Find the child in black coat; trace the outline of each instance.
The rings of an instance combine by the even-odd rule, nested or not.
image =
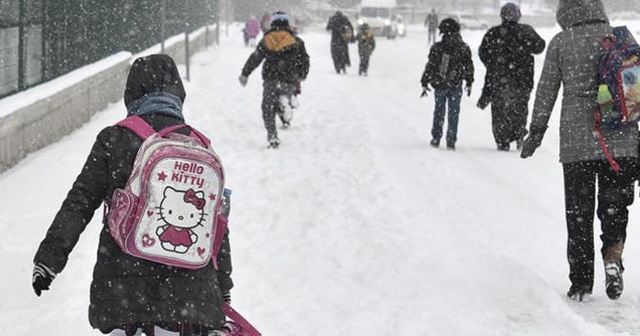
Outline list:
[[[360,61],[359,68],[359,75],[367,76],[369,64],[369,60],[372,53],[375,48],[376,44],[374,36],[372,31],[370,27],[367,23],[361,24],[360,30],[356,37]]]
[[[462,91],[462,80],[466,82],[465,92],[470,95],[474,71],[470,48],[463,40],[459,32],[461,27],[455,20],[448,18],[440,22],[439,29],[443,39],[431,47],[427,63],[421,81],[424,97],[429,89],[430,84],[435,90],[435,106],[433,123],[431,132],[432,136],[431,144],[434,148],[439,146],[442,135],[445,115],[445,107],[448,106],[448,127],[446,136],[447,148],[454,151],[457,138],[458,121]]]
[[[111,235],[108,224],[103,220],[90,294],[89,320],[92,327],[112,336],[141,335],[143,331],[147,335],[197,336],[219,334],[225,322],[224,301],[230,301],[230,291],[233,286],[231,275],[232,268],[228,235],[224,237],[221,250],[217,255],[217,271],[212,261],[206,268],[190,269],[175,267],[138,258],[123,252]],[[118,126],[108,126],[99,133],[84,166],[49,228],[35,255],[32,285],[37,296],[48,290],[57,275],[64,270],[72,250],[94,215],[95,210],[110,199],[116,189],[124,187],[132,172],[136,154],[142,143],[142,139],[128,129]],[[131,67],[124,92],[124,100],[129,116],[134,115],[143,119],[156,131],[178,124],[184,124],[182,108],[186,95],[177,67],[173,60],[168,55],[150,55],[136,60]]]

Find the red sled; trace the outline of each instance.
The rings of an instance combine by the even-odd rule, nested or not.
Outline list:
[[[224,331],[226,335],[233,336],[261,336],[261,333],[239,313],[234,309],[226,302],[223,305],[224,311],[226,316],[233,321],[228,321],[224,326],[229,329]]]

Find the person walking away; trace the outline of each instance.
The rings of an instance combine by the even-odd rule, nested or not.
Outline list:
[[[219,335],[225,319],[222,300],[228,301],[233,283],[230,275],[232,271],[228,235],[224,237],[223,243],[215,261],[211,260],[207,266],[195,269],[175,267],[139,258],[124,252],[111,235],[106,214],[100,236],[90,293],[89,319],[91,326],[104,334],[115,336],[147,334],[158,336]],[[84,165],[35,254],[32,286],[38,297],[49,288],[56,276],[64,270],[72,250],[94,215],[95,210],[105,201],[107,205],[115,190],[124,188],[133,170],[134,160],[143,140],[127,128],[116,125],[105,128],[99,133]],[[151,55],[136,59],[130,69],[124,93],[124,100],[129,116],[138,116],[156,131],[175,125],[184,124],[182,106],[186,95],[175,62],[168,55]],[[217,260],[218,269],[213,268]]]
[[[592,293],[594,282],[594,208],[601,225],[601,251],[605,272],[605,289],[610,300],[619,298],[623,290],[623,270],[622,255],[627,234],[628,210],[634,199],[634,180],[636,176],[638,151],[638,125],[626,125],[616,129],[601,129],[608,147],[620,167],[616,172],[608,161],[594,134],[595,111],[597,111],[597,79],[599,56],[605,51],[600,43],[604,37],[613,34],[601,0],[572,1],[559,0],[556,16],[562,30],[553,37],[548,46],[541,76],[538,83],[529,131],[521,152],[521,158],[530,157],[541,144],[561,86],[563,90],[560,123],[559,155],[563,170],[566,224],[568,233],[567,246],[570,286],[566,296],[575,301],[585,301]]]
[[[359,33],[356,36],[360,61],[359,66],[359,75],[367,76],[368,72],[369,64],[370,57],[375,48],[376,43],[374,38],[373,33],[370,27],[367,23],[361,25]]]
[[[245,23],[245,46],[255,47],[257,38],[260,33],[260,25],[255,16],[250,16],[249,20]]]
[[[507,152],[510,148],[510,143],[515,141],[517,149],[521,149],[522,141],[527,132],[526,125],[529,112],[528,107],[534,80],[534,54],[541,54],[544,50],[546,43],[531,26],[519,23],[521,15],[519,5],[508,3],[501,8],[500,16],[503,23],[488,30],[482,40],[479,50],[479,56],[486,68],[485,83],[477,106],[483,109],[491,103],[492,132],[498,150]]]
[[[341,73],[346,74],[346,67],[351,67],[348,44],[354,40],[353,27],[348,18],[341,12],[338,11],[329,19],[326,29],[327,31],[331,31],[331,53],[336,73],[340,74]]]
[[[310,62],[303,40],[294,34],[289,27],[289,15],[281,11],[273,13],[270,30],[266,32],[254,51],[247,60],[242,70],[239,80],[242,86],[246,86],[250,74],[264,61],[262,68],[263,89],[262,110],[264,125],[267,131],[268,148],[278,148],[280,144],[276,127],[276,115],[281,116],[284,128],[288,127],[291,120],[291,115],[285,115],[286,111],[284,102],[290,102],[300,82],[307,78]]]
[[[262,29],[263,34],[267,32],[271,27],[271,23],[272,15],[267,12],[264,12],[263,16],[261,18],[260,25],[261,31]]]
[[[432,137],[430,144],[434,147],[438,148],[443,134],[443,128],[445,116],[445,109],[448,105],[448,125],[446,137],[447,148],[454,151],[457,135],[463,79],[466,83],[465,88],[466,93],[470,96],[474,75],[474,68],[470,48],[463,40],[460,34],[460,24],[453,19],[447,18],[440,23],[439,28],[442,39],[431,47],[426,65],[421,80],[424,96],[430,91],[429,84],[435,89],[435,107],[431,133]]]
[[[432,8],[432,11],[427,15],[425,19],[424,26],[426,26],[428,30],[428,45],[430,46],[434,43],[436,42],[436,31],[438,28],[438,23],[439,23],[437,14],[436,13],[435,8]]]

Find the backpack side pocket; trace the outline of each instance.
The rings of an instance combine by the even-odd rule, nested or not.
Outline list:
[[[113,195],[108,218],[109,232],[123,251],[126,252],[126,239],[130,232],[132,227],[132,220],[135,214],[133,213],[137,203],[137,197],[126,190],[122,189],[116,189]]]

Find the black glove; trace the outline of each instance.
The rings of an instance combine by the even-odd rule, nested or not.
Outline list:
[[[222,293],[223,301],[230,305],[231,302],[231,296],[230,291],[226,291]]]
[[[471,87],[472,89],[471,85],[467,85],[465,88],[465,90],[467,94],[467,96],[470,96],[471,92]]]
[[[531,126],[529,135],[525,138],[522,147],[520,156],[523,158],[527,158],[533,155],[535,151],[540,145],[547,127],[539,127]]]
[[[427,96],[427,92],[431,91],[429,87],[428,88],[428,84],[427,86],[423,86],[423,90],[420,96],[420,98],[425,97]]]
[[[248,81],[248,77],[243,75],[242,75],[238,77],[239,81],[242,86],[246,86]]]
[[[33,288],[37,296],[40,296],[42,291],[49,290],[49,287],[53,280],[55,279],[56,273],[52,271],[49,267],[41,263],[36,263],[33,270],[32,283]]]

